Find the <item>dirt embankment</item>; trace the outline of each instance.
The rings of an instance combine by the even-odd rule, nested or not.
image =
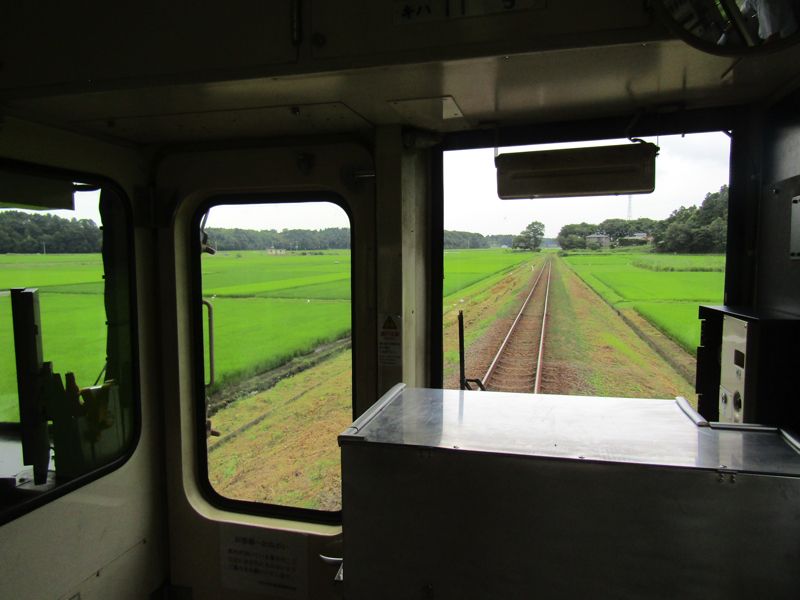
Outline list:
[[[336,437],[352,422],[351,356],[349,351],[341,350],[293,375],[284,377],[273,386],[221,408],[213,417],[213,425],[222,435],[208,439],[208,460],[209,480],[214,489],[223,496],[235,499],[324,510],[341,510],[339,450]]]

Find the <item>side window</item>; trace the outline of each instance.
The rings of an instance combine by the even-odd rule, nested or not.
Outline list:
[[[0,169],[0,336],[5,341],[0,348],[0,520],[8,520],[109,470],[132,449],[139,427],[134,318],[131,273],[132,256],[130,222],[121,197],[112,189],[67,178],[45,177],[24,172]]]
[[[199,217],[196,308],[198,334],[202,322],[204,343],[200,411],[205,448],[201,457],[212,501],[235,505],[230,508],[324,520],[335,519],[341,508],[340,460],[336,436],[352,422],[351,288],[350,219],[344,210],[332,202],[272,202],[253,204],[215,204]]]

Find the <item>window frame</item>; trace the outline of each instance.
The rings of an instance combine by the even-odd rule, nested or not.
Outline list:
[[[735,107],[713,107],[700,109],[646,114],[644,110],[626,115],[582,120],[556,121],[547,123],[500,127],[495,129],[471,130],[444,134],[441,143],[435,147],[436,156],[432,163],[434,175],[431,214],[436,230],[432,227],[429,243],[432,253],[431,278],[436,283],[444,280],[444,180],[443,167],[444,153],[448,151],[560,143],[598,141],[624,138],[645,137],[717,132],[726,132],[731,138],[729,169],[729,204],[724,295],[727,304],[743,304],[747,301],[738,290],[743,288],[742,282],[754,281],[755,259],[746,253],[746,240],[756,238],[757,220],[746,217],[753,207],[748,208],[745,180],[747,157],[743,147],[747,144],[748,116],[746,109]],[[440,332],[435,343],[431,344],[429,367],[431,375],[430,387],[443,388],[443,341]],[[430,326],[433,331],[441,332],[443,327],[441,285],[437,284],[431,295]]]
[[[282,204],[303,204],[328,202],[342,209],[350,223],[350,307],[351,333],[355,328],[355,298],[357,274],[353,264],[353,250],[357,239],[352,211],[345,198],[335,192],[325,191],[277,192],[227,194],[215,194],[202,201],[192,213],[190,224],[189,246],[191,298],[191,326],[194,352],[192,380],[194,384],[193,397],[195,435],[197,440],[195,455],[195,466],[197,470],[197,482],[201,495],[211,506],[228,512],[328,525],[342,525],[342,510],[328,511],[229,498],[216,491],[210,481],[208,469],[208,449],[206,433],[206,372],[205,368],[206,346],[203,331],[204,326],[201,261],[202,253],[198,242],[201,222],[204,214],[215,206],[227,205]],[[358,351],[355,336],[351,334],[351,419],[355,419],[356,356]]]
[[[128,446],[121,455],[105,464],[48,490],[0,511],[0,526],[12,521],[115,471],[128,462],[139,446],[143,425],[142,420],[139,349],[139,341],[140,329],[138,319],[138,305],[133,211],[129,196],[119,184],[111,178],[101,175],[26,162],[0,156],[0,169],[32,176],[76,182],[98,187],[102,191],[107,191],[117,197],[115,210],[120,210],[125,221],[126,247],[126,265],[129,273],[128,282],[128,299],[130,310],[131,391],[133,425]],[[14,423],[3,423],[3,425],[12,428]]]

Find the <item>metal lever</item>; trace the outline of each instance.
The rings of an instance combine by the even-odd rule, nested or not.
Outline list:
[[[213,305],[208,301],[202,298],[202,304],[207,308],[208,314],[208,326],[209,348],[208,357],[209,355],[209,374],[210,378],[207,387],[214,385],[215,379],[215,363],[214,350]]]
[[[464,324],[463,311],[459,311],[458,316],[459,353],[460,385],[460,390],[472,390],[470,383],[476,384],[481,391],[487,391],[483,383],[480,379],[471,378],[467,378],[465,372],[465,360],[464,337]]]

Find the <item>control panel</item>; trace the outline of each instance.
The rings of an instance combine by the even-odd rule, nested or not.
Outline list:
[[[800,317],[771,311],[725,306],[699,306],[699,317],[702,323],[700,345],[697,350],[696,390],[698,394],[698,411],[707,421],[729,424],[752,424],[776,426],[800,432],[800,399],[795,381],[800,353]]]
[[[723,321],[722,341],[720,359],[719,418],[719,422],[734,423],[744,423],[747,341],[748,325],[747,321],[724,314]]]

